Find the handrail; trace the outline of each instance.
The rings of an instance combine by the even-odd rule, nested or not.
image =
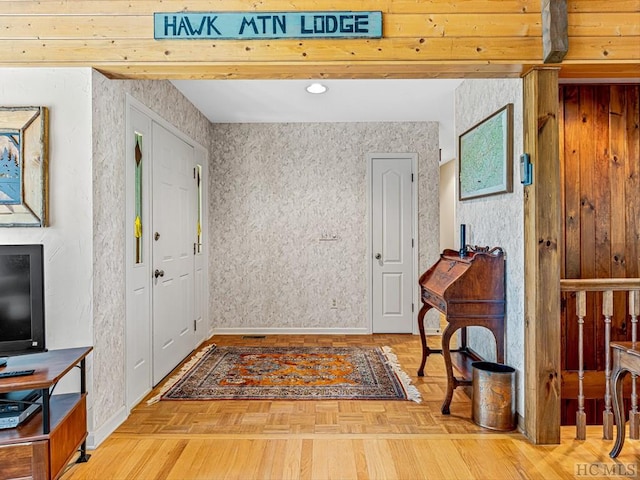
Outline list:
[[[640,278],[601,278],[597,279],[560,279],[560,292],[576,292],[576,312],[578,327],[578,407],[576,414],[576,439],[583,441],[586,437],[586,416],[584,408],[584,379],[585,375],[584,366],[584,322],[587,312],[587,292],[602,292],[601,314],[604,319],[605,334],[604,339],[607,347],[605,351],[605,409],[603,413],[603,439],[613,439],[613,415],[611,409],[611,388],[610,384],[611,370],[611,352],[609,347],[611,339],[611,323],[614,305],[613,296],[613,291],[626,291],[628,296],[628,314],[631,320],[631,327],[632,341],[638,341],[638,319],[640,315]],[[630,433],[631,438],[640,438],[640,410],[638,409],[637,376],[632,375],[631,409],[629,413]]]
[[[640,278],[600,278],[596,279],[560,279],[560,287],[561,291],[602,291],[606,290],[617,291],[624,291],[640,289]]]

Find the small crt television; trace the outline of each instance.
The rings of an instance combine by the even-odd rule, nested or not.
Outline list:
[[[0,245],[0,356],[8,356],[45,351],[44,277],[43,256],[43,246],[39,244],[29,245]]]

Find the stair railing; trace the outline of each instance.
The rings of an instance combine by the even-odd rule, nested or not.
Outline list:
[[[638,342],[638,318],[640,314],[640,278],[612,278],[610,279],[561,279],[561,292],[576,292],[576,312],[578,327],[578,408],[576,414],[576,439],[581,440],[586,439],[586,415],[584,407],[584,319],[586,315],[586,292],[602,292],[602,314],[604,318],[605,332],[605,377],[606,381],[604,399],[603,424],[603,439],[613,439],[613,431],[612,394],[610,385],[611,369],[611,350],[609,346],[611,339],[611,320],[613,316],[613,291],[626,291],[628,296],[628,313],[631,320],[631,341]],[[640,438],[640,413],[638,405],[637,377],[633,375],[631,381],[631,407],[629,413],[629,438],[636,439]]]

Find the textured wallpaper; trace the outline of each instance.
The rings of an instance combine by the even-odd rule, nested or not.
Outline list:
[[[93,98],[94,266],[94,427],[99,429],[125,405],[124,359],[125,355],[124,322],[125,317],[124,158],[125,93],[132,95],[203,146],[210,146],[210,311],[214,328],[367,328],[366,277],[367,255],[366,153],[374,152],[417,152],[419,156],[420,236],[420,271],[436,260],[438,252],[438,128],[436,123],[223,125],[213,126],[169,82],[143,81],[111,81],[94,71],[92,81]],[[322,231],[336,232],[341,239],[336,242],[319,242]],[[337,309],[328,309],[327,298],[337,298]]]
[[[92,77],[93,103],[93,195],[94,307],[94,362],[93,366],[94,426],[98,429],[125,405],[125,381],[124,372],[125,350],[125,223],[124,213],[125,191],[125,93],[130,94],[206,148],[209,142],[211,123],[167,81],[140,81],[110,80],[94,70]]]
[[[211,149],[209,202],[210,216],[210,310],[214,331],[276,329],[338,329],[366,331],[369,327],[367,295],[368,266],[367,153],[417,153],[419,164],[419,252],[421,273],[437,258],[439,242],[438,206],[438,123],[322,123],[290,124],[215,124]],[[338,241],[319,241],[324,232],[337,235]],[[331,309],[331,301],[335,297],[338,308]]]
[[[455,112],[456,131],[458,136],[483,119],[509,103],[514,105],[513,161],[514,185],[513,192],[475,199],[457,202],[457,222],[467,224],[467,243],[473,245],[502,247],[506,253],[507,299],[505,363],[517,369],[518,387],[518,411],[524,415],[524,294],[523,290],[524,274],[524,248],[523,227],[524,217],[523,188],[519,181],[519,157],[523,150],[522,89],[522,79],[508,79],[506,80],[466,80],[456,89]],[[492,334],[484,328],[474,327],[469,334],[471,347],[488,360],[495,361],[495,344]]]

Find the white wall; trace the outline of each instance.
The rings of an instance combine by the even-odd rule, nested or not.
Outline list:
[[[439,158],[437,122],[418,123],[377,123],[237,124],[215,125],[211,151],[210,188],[210,236],[212,240],[210,255],[211,296],[210,310],[216,332],[315,332],[320,331],[364,333],[369,329],[367,290],[368,268],[367,153],[417,152],[419,167],[419,271],[415,278],[437,259],[439,245],[438,206]],[[322,231],[336,232],[340,239],[335,242],[319,242]],[[331,309],[331,298],[337,298],[338,309]],[[437,314],[433,320],[437,329]]]
[[[92,219],[93,199],[92,190],[91,73],[90,69],[59,68],[55,69],[38,68],[20,69],[1,68],[0,73],[0,103],[4,106],[47,106],[49,111],[49,228],[0,228],[0,244],[43,243],[44,249],[46,347],[52,349],[93,345],[93,270]],[[79,375],[74,373],[56,390],[79,389]],[[91,409],[93,398],[90,393],[87,406]],[[88,363],[90,381],[92,360],[90,356]]]
[[[524,295],[523,291],[524,275],[524,241],[523,237],[524,221],[523,188],[519,181],[518,159],[523,150],[523,121],[522,117],[523,89],[521,78],[500,80],[466,80],[456,89],[455,120],[457,136],[508,103],[514,104],[513,158],[511,159],[514,170],[513,192],[457,202],[457,222],[467,224],[467,243],[473,245],[502,247],[506,253],[507,304],[505,354],[505,363],[517,369],[518,387],[518,412],[524,416]],[[492,334],[486,329],[475,327],[470,330],[470,346],[488,360],[495,361],[495,344]]]

